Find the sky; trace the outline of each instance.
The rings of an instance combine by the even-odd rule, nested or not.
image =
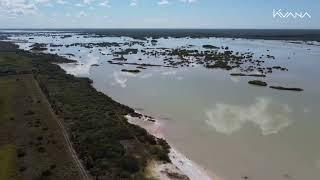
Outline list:
[[[216,0],[0,0],[0,29],[11,28],[189,28],[212,29],[297,29],[320,29],[320,0]],[[287,17],[289,18],[274,17],[274,10],[283,14],[287,12],[308,13],[310,17],[299,18]]]

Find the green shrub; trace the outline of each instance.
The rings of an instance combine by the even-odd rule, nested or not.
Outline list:
[[[122,158],[121,163],[122,168],[131,173],[135,173],[139,171],[140,169],[140,167],[138,159],[134,157],[130,156],[126,156]]]

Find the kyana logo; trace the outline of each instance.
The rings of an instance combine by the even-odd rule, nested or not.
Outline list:
[[[277,9],[279,10],[273,9],[273,18],[295,18],[293,19],[300,18],[300,19],[307,18],[311,18],[311,15],[307,12],[292,12],[286,11],[288,12],[283,12],[282,9]]]

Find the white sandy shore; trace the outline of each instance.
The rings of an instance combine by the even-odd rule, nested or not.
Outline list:
[[[171,149],[169,156],[172,162],[172,163],[151,162],[149,166],[149,170],[152,176],[158,179],[163,180],[183,179],[198,180],[221,180],[220,178],[206,171],[201,167],[197,164],[189,159],[172,146],[169,142]],[[165,138],[162,132],[163,125],[160,120],[156,120],[155,122],[151,122],[149,117],[139,118],[132,117],[127,115],[128,122],[139,126],[147,130],[151,134],[159,138]],[[169,176],[174,174],[178,177]]]

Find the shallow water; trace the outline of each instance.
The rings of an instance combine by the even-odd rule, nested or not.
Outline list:
[[[263,79],[271,85],[280,85],[305,88],[303,92],[278,91],[265,87],[260,87],[248,85],[249,80],[260,79],[253,77],[230,77],[230,71],[206,69],[201,67],[183,68],[148,67],[140,73],[136,74],[121,72],[122,66],[110,64],[106,61],[113,59],[111,55],[102,55],[99,50],[106,54],[110,53],[110,48],[99,48],[87,49],[83,47],[60,47],[48,52],[61,54],[72,53],[76,56],[65,56],[79,61],[79,64],[65,64],[61,65],[67,72],[79,76],[91,77],[94,87],[122,103],[137,109],[142,112],[160,119],[165,126],[163,133],[170,143],[192,160],[226,180],[242,179],[246,175],[249,179],[268,180],[284,180],[288,179],[309,180],[315,180],[320,179],[320,143],[318,139],[320,135],[320,86],[319,82],[320,54],[320,46],[301,44],[295,44],[283,41],[254,40],[219,38],[193,39],[186,38],[160,39],[156,46],[148,45],[148,47],[162,47],[171,48],[193,45],[192,49],[201,49],[201,45],[208,44],[219,46],[228,46],[232,50],[243,52],[251,51],[258,55],[266,54],[268,49],[276,59],[266,62],[272,65],[281,65],[289,68],[288,72],[275,71]],[[72,38],[47,37],[30,34],[13,37],[12,39],[27,40],[19,43],[21,48],[28,49],[31,44],[35,42],[62,44],[69,44],[77,42],[129,42],[132,38],[122,37],[87,38],[75,34]],[[148,57],[139,53],[135,55],[127,55],[128,62],[162,64],[160,57]],[[138,44],[131,47],[142,49]],[[97,63],[100,66],[90,66]],[[134,68],[128,65],[124,68]],[[137,60],[142,57],[142,61]]]

